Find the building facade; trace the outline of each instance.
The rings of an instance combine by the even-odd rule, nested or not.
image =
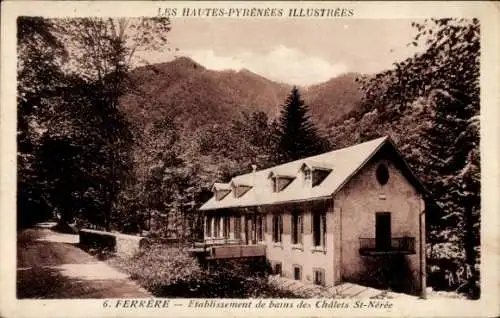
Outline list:
[[[425,190],[388,137],[384,137],[350,147],[299,160],[263,170],[235,177],[227,184],[215,183],[212,189],[214,196],[201,207],[205,216],[203,249],[211,249],[211,257],[223,258],[265,255],[276,274],[302,281],[327,286],[331,286],[344,282],[351,282],[415,294],[422,294],[425,290],[425,206],[423,198]]]

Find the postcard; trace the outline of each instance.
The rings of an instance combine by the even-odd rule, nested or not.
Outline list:
[[[498,267],[499,191],[499,46],[500,7],[494,2],[262,2],[6,1],[2,3],[1,204],[1,315],[7,317],[139,317],[280,316],[301,317],[372,316],[395,317],[484,317],[500,315]]]

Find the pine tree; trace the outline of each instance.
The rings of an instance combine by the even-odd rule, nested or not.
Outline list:
[[[278,122],[278,130],[277,143],[278,147],[277,152],[278,162],[285,162],[295,160],[314,155],[327,151],[331,147],[326,139],[320,136],[309,115],[309,110],[307,106],[301,98],[298,88],[294,86],[286,100],[281,112],[281,116]]]

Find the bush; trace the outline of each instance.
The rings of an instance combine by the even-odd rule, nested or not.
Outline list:
[[[192,281],[200,279],[203,271],[194,258],[189,256],[183,249],[167,247],[160,245],[152,245],[125,262],[127,271],[130,273],[132,278],[137,280],[144,287],[152,291],[160,289],[164,286],[180,284],[187,284]]]
[[[437,291],[454,291],[463,294],[472,299],[478,299],[480,295],[479,272],[479,257],[476,261],[476,266],[472,266],[466,263],[464,250],[452,243],[438,243],[431,246],[428,250],[427,268],[428,278],[428,285]],[[476,252],[479,256],[479,251]]]
[[[196,259],[183,248],[170,247],[158,244],[149,247],[132,258],[128,259],[116,259],[112,261],[113,264],[130,273],[132,279],[137,280],[139,284],[158,297],[209,298],[256,298],[261,297],[284,298],[297,297],[290,292],[282,291],[268,282],[269,267],[265,259],[229,260],[208,263],[206,268],[202,268]]]

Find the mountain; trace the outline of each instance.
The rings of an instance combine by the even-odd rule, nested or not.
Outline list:
[[[206,125],[225,124],[238,117],[243,112],[262,111],[273,117],[277,112],[280,104],[285,98],[291,87],[288,85],[274,82],[247,70],[237,71],[217,71],[209,70],[187,58],[178,58],[174,61],[137,68],[131,71],[131,77],[138,89],[124,96],[121,101],[122,110],[127,114],[132,122],[146,125],[159,118],[166,116],[174,117],[182,127],[188,130],[192,130]]]
[[[291,85],[275,82],[245,69],[238,71],[231,70],[217,71],[207,69],[189,58],[181,57],[173,61],[136,68],[131,71],[131,79],[136,83],[137,90],[122,97],[121,107],[130,120],[140,126],[145,126],[160,118],[167,116],[175,118],[184,131],[191,131],[206,126],[223,125],[240,116],[242,112],[264,111],[271,119],[278,116],[283,102],[291,89]],[[327,82],[301,89],[302,95],[311,110],[312,117],[320,127],[327,127],[358,107],[360,95],[359,86],[354,80],[358,74],[347,74],[331,79]]]
[[[361,95],[360,84],[355,80],[361,75],[356,73],[347,73],[331,79],[323,83],[306,87],[303,93],[303,98],[309,106],[313,120],[315,121],[320,128],[324,129],[333,125],[346,116],[354,111],[359,110]]]

